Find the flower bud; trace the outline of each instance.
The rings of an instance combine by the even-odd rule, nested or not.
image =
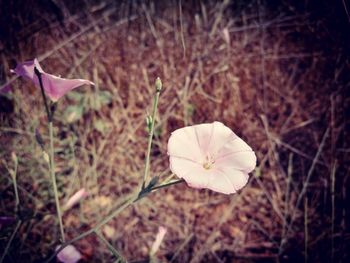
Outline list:
[[[48,153],[44,151],[42,152],[43,156],[43,158],[49,165],[50,163],[50,159],[48,154],[46,154]]]
[[[18,158],[15,152],[11,152],[11,157],[15,164],[19,163],[18,162]]]
[[[156,91],[159,92],[161,91],[162,87],[162,83],[160,78],[158,76],[155,83],[156,87]]]
[[[154,256],[157,251],[158,251],[162,242],[167,231],[167,228],[160,226],[157,233],[156,238],[150,250],[150,256]]]

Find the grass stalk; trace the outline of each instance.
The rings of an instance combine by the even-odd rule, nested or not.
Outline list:
[[[337,166],[336,162],[335,164],[334,162],[331,173],[331,262],[334,262],[334,236],[335,224],[334,226],[335,218],[335,177]]]
[[[94,231],[94,232],[101,241],[106,245],[117,260],[122,263],[123,263],[127,261],[121,255],[108,241],[99,231]]]
[[[77,236],[71,240],[66,242],[60,246],[60,248],[55,251],[55,252],[45,263],[51,262],[52,259],[62,250],[67,246],[73,244],[73,243],[78,241],[91,234],[94,233],[98,232],[101,227],[110,221],[110,220],[121,212],[137,200],[138,200],[138,191],[137,194],[133,194],[131,197],[127,198],[125,202],[109,215],[96,224],[97,225],[89,230],[88,230]]]
[[[8,242],[0,259],[0,263],[2,263],[5,258],[6,254],[7,254],[11,244],[21,224],[22,223],[20,219],[17,223],[15,228],[11,235],[11,236]]]
[[[12,157],[14,161],[14,170],[11,174],[13,182],[15,197],[15,210],[17,214],[19,207],[19,197],[17,183],[17,177],[18,163],[18,159],[15,153],[14,154],[13,152]]]
[[[304,262],[307,263],[308,261],[308,227],[308,199],[309,198],[305,197],[304,204]]]
[[[139,191],[131,195],[115,210],[109,215],[103,219],[92,228],[91,229],[86,231],[69,241],[68,241],[61,245],[59,249],[55,251],[55,253],[46,261],[44,262],[46,263],[50,262],[55,256],[67,246],[72,244],[76,242],[93,233],[97,233],[102,226],[103,226],[116,216],[126,208],[145,197],[150,193],[154,191],[155,190],[171,186],[172,185],[183,182],[185,181],[181,179],[171,182],[162,184],[154,187],[150,189],[150,191],[141,196],[139,195]]]

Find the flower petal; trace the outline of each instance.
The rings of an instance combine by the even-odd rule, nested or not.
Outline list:
[[[15,69],[10,71],[18,75],[29,79],[35,83],[35,84],[39,84],[38,80],[35,74],[34,70],[35,66],[41,73],[44,72],[41,67],[37,59],[35,59],[31,61],[27,61],[17,65]]]
[[[257,159],[255,154],[249,146],[243,140],[238,137],[234,139],[229,141],[221,148],[215,161],[215,166],[233,167],[235,169],[241,170],[247,173],[251,172],[255,168]]]
[[[233,169],[219,168],[221,169],[214,169],[215,171],[215,176],[212,177],[210,182],[208,186],[208,188],[214,191],[226,194],[231,194],[236,192],[247,184],[249,177],[247,174],[241,171]]]
[[[56,101],[64,95],[71,90],[85,84],[95,85],[90,81],[82,79],[66,79],[55,76],[44,72],[39,63],[37,59],[32,60],[34,61],[27,61],[23,63],[17,65],[15,69],[10,71],[20,76],[24,77],[32,81],[36,86],[40,87],[39,78],[35,73],[34,68],[36,67],[41,74],[44,89],[46,94],[52,101]]]
[[[85,84],[89,85],[93,85],[95,84],[90,81],[82,79],[68,79],[62,78],[46,73],[42,73],[42,79],[43,85],[45,92],[49,98],[53,101],[57,101],[59,99],[71,90]]]
[[[79,251],[72,245],[69,245],[67,246],[57,254],[57,258],[60,259],[58,260],[64,263],[75,263],[79,261],[82,257]],[[56,250],[60,248],[58,247],[57,247]]]
[[[171,156],[170,159],[170,167],[171,171],[179,177],[184,179],[188,185],[189,185],[196,188],[203,188],[207,186],[211,177],[210,173],[206,170],[199,164],[191,160],[182,158],[180,157]]]
[[[232,132],[232,130],[220,122],[215,122],[211,124],[207,124],[197,125],[196,128],[198,136],[198,137],[205,141],[207,139],[201,135],[199,134],[204,134],[207,132],[202,125],[206,125],[211,126],[212,132],[211,130],[211,135],[207,151],[213,156],[216,156],[222,147],[229,141],[233,140],[238,137]],[[201,144],[204,145],[204,143]]]
[[[191,126],[183,128],[174,131],[170,137],[168,143],[168,155],[173,156],[181,157],[187,159],[192,160],[199,163],[202,161],[203,157],[202,153],[199,147],[195,129]]]

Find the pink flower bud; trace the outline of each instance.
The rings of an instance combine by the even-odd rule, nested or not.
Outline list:
[[[150,253],[151,256],[156,255],[154,254],[158,251],[161,244],[167,231],[168,230],[164,227],[160,226],[157,233],[156,238],[151,248]]]
[[[88,194],[83,187],[82,189],[81,189],[68,199],[67,203],[65,204],[64,209],[65,211],[71,208],[78,203],[84,198],[88,195]]]
[[[60,262],[67,263],[75,263],[79,261],[82,257],[79,251],[72,245],[69,245],[67,246],[57,254],[57,257]],[[59,246],[55,249],[57,250],[61,247]]]

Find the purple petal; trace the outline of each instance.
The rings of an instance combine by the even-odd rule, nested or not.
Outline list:
[[[95,84],[90,81],[82,79],[66,79],[62,78],[46,73],[42,73],[42,80],[44,89],[46,94],[52,101],[56,101],[73,89],[74,89],[85,84],[89,85],[93,85]]]
[[[41,74],[42,81],[45,93],[52,101],[56,101],[66,94],[68,92],[73,89],[85,84],[92,85],[95,84],[90,81],[82,79],[66,79],[55,76],[44,72],[39,63],[37,59],[32,60],[34,61],[28,61],[17,65],[15,69],[10,71],[18,75],[26,78],[30,80],[38,87],[40,87],[39,79],[35,73],[34,68],[36,67]]]
[[[39,85],[39,81],[34,71],[35,66],[42,74],[44,72],[41,67],[37,59],[35,59],[31,61],[27,61],[17,65],[15,69],[10,71],[18,75],[26,78],[35,83],[33,84]]]

